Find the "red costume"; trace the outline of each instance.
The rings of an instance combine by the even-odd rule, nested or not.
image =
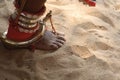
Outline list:
[[[45,0],[15,0],[14,4],[16,8],[15,12],[10,16],[9,21],[9,27],[7,32],[6,32],[2,35],[2,39],[1,39],[5,46],[16,47],[29,47],[34,46],[34,43],[38,41],[42,36],[44,33],[45,29],[44,25],[44,21],[40,21],[40,18],[44,13],[46,9],[45,5],[43,4],[47,1]],[[86,4],[87,4],[91,6],[95,6],[95,2],[90,0],[84,0]]]
[[[39,8],[39,11],[33,12],[31,12],[29,11],[33,8],[31,6],[31,9],[29,9],[32,4],[31,5],[32,1],[30,3],[30,0],[26,0],[26,4],[25,2],[24,6],[22,5],[24,1],[25,0],[15,0],[14,4],[16,8],[15,12],[10,16],[9,21],[9,27],[7,32],[3,34],[2,39],[2,41],[6,47],[31,47],[29,46],[33,45],[33,43],[40,39],[44,33],[45,29],[44,24],[44,22],[40,21],[40,18],[44,13],[46,9],[45,5],[43,4],[47,1],[45,0],[41,0],[41,4]],[[23,6],[23,8],[20,12],[21,6]]]
[[[16,18],[17,14],[18,16],[18,11],[17,10],[21,9],[20,8],[17,0],[15,2],[16,11],[15,11],[13,15],[12,13],[12,15],[9,20],[9,27],[7,35],[7,38],[11,40],[20,42],[21,41],[25,41],[31,39],[39,28],[40,27],[39,23],[39,19],[44,13],[46,9],[46,7],[44,6],[41,8],[39,12],[35,13],[29,13],[25,11],[22,11],[20,16],[19,17],[18,22],[17,20],[17,24],[15,20],[16,20]]]

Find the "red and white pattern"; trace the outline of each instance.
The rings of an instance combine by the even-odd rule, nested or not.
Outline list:
[[[39,24],[40,18],[44,13],[46,11],[46,7],[44,6],[41,8],[39,12],[35,14],[26,12],[24,11],[22,11],[19,18],[18,17],[18,21],[16,24],[16,21],[15,21],[18,15],[18,11],[20,7],[19,6],[17,2],[17,0],[16,0],[14,4],[15,4],[16,10],[11,16],[9,20],[9,26],[7,35],[7,39],[15,41],[24,41],[32,39],[38,30],[40,26]]]

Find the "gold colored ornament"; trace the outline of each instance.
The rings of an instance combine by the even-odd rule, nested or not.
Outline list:
[[[41,31],[39,27],[39,29],[36,33],[36,35],[33,35],[35,36],[31,39],[26,41],[18,42],[7,39],[6,34],[7,36],[7,31],[2,34],[0,38],[2,42],[5,46],[9,46],[13,47],[17,48],[16,47],[20,48],[21,47],[26,47],[30,45],[35,42],[42,37],[45,31],[45,28],[44,24],[40,23],[40,24],[42,28],[42,29]]]

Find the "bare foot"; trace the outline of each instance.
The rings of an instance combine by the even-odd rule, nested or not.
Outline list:
[[[35,43],[36,49],[45,50],[55,50],[59,48],[64,45],[65,41],[64,37],[62,36],[64,35],[57,34],[57,35],[50,31],[46,30],[43,36],[39,41]]]

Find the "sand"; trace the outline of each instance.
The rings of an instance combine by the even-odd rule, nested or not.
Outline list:
[[[84,5],[76,0],[50,0],[46,3],[47,9],[47,13],[49,10],[53,10],[53,19],[54,25],[56,28],[58,32],[63,32],[67,36],[65,36],[67,41],[65,45],[59,49],[53,52],[49,51],[45,51],[37,50],[33,53],[28,50],[9,50],[5,49],[0,43],[0,80],[120,80],[120,26],[119,28],[120,22],[120,0],[97,0],[97,6],[95,7],[91,7]],[[14,7],[12,4],[12,0],[0,0],[0,31],[1,33],[5,31],[8,27],[8,18],[10,14],[14,11]],[[48,26],[50,26],[49,23],[48,21]]]

